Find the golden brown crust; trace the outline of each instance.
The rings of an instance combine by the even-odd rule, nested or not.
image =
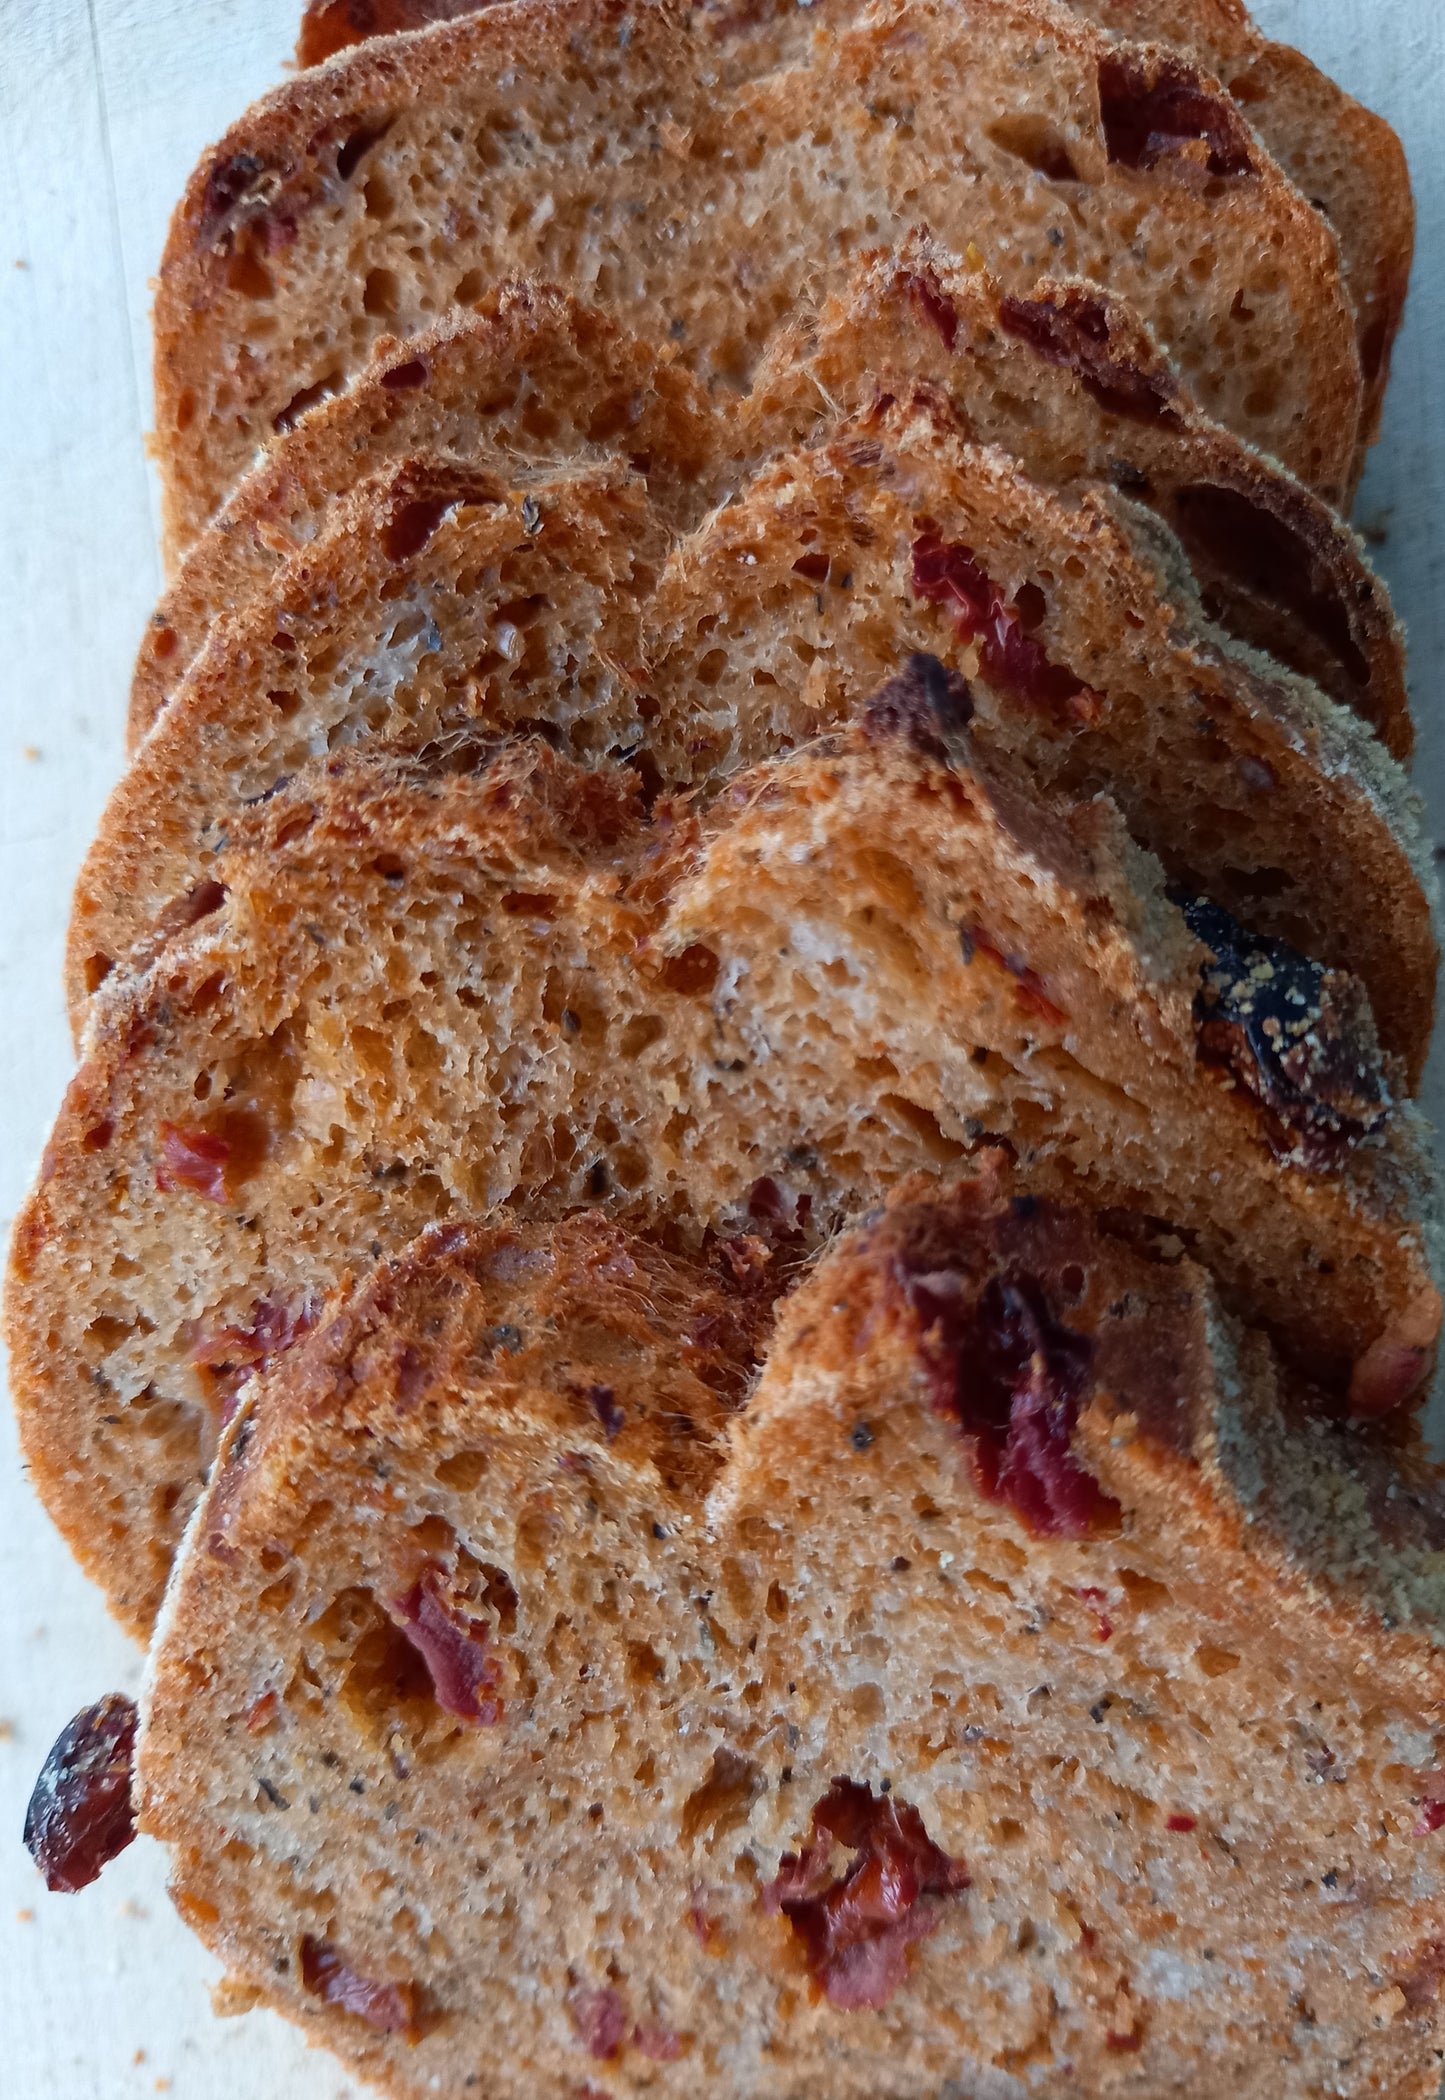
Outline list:
[[[1431,1359],[1417,1332],[1426,1303],[1440,1316],[1427,1245],[1428,1175],[1408,1107],[1317,1172],[1287,1148],[1251,1093],[1199,1060],[1193,1008],[1206,956],[1103,800],[1048,806],[949,726],[880,704],[857,733],[741,777],[703,822],[665,801],[643,822],[635,773],[575,767],[538,746],[402,760],[342,752],[233,819],[213,871],[223,901],[97,1001],[88,1053],[17,1231],[8,1298],[14,1391],[35,1484],[129,1622],[144,1625],[213,1442],[215,1414],[247,1373],[302,1327],[343,1274],[442,1216],[515,1198],[540,1218],[599,1201],[691,1233],[746,1229],[759,1202],[774,1228],[821,1233],[915,1168],[946,1166],[990,1131],[1009,1137],[1042,1185],[1148,1210],[1193,1235],[1237,1304],[1274,1327],[1339,1391],[1376,1340],[1413,1349],[1417,1386]]]
[[[424,296],[434,310],[516,272],[535,272],[585,292],[606,279],[609,305],[642,335],[676,340],[698,373],[735,385],[799,291],[801,242],[810,260],[862,210],[885,239],[924,219],[958,247],[1000,229],[995,263],[1032,282],[1046,265],[1098,277],[1142,307],[1208,407],[1333,497],[1349,484],[1361,397],[1353,330],[1330,232],[1245,132],[1226,97],[1209,106],[1231,139],[1215,177],[1192,147],[1141,169],[1110,161],[1099,126],[1098,68],[1119,51],[1090,26],[1038,0],[983,0],[965,14],[944,6],[848,18],[817,12],[817,60],[758,77],[748,38],[655,2],[632,13],[617,0],[521,0],[417,36],[363,45],[269,96],[206,157],[173,220],[155,302],[157,431],[172,555],[195,535],[277,422],[363,363],[377,336],[425,326]],[[1122,228],[1154,212],[1181,260],[1206,240],[1216,259],[1206,299],[1186,269],[1160,275],[1140,266]],[[1063,185],[1018,157],[1017,140],[1040,114],[1059,126],[1084,180]],[[949,139],[948,166],[911,155],[904,199],[889,112],[902,95],[924,130]],[[408,224],[450,219],[456,222],[434,284],[408,260]],[[417,156],[436,171],[418,221],[397,205]],[[557,143],[530,153],[513,135],[524,116]],[[667,218],[636,210],[665,170]],[[592,166],[581,142],[600,133],[610,141],[606,161]],[[846,195],[832,181],[840,155],[858,166]],[[1029,54],[1027,102],[1010,111],[1024,75],[1010,59]],[[1137,59],[1144,88],[1162,59]],[[747,285],[720,295],[741,266]],[[1260,271],[1267,249],[1278,280]]]
[[[968,1181],[909,1185],[829,1251],[787,1299],[744,1411],[718,1416],[675,1363],[716,1278],[639,1237],[578,1220],[550,1232],[509,1220],[430,1235],[380,1271],[253,1390],[189,1540],[151,1661],[139,1757],[141,1824],[169,1844],[178,1903],[240,1981],[395,2094],[458,2090],[479,2059],[508,2100],[528,2081],[666,2093],[728,2073],[763,2095],[1012,2093],[994,2074],[1026,2054],[1061,2100],[1112,2093],[1216,2100],[1221,2072],[1248,2100],[1305,2100],[1326,2075],[1342,2094],[1426,2100],[1439,2039],[1437,1788],[1442,1704],[1441,1475],[1381,1451],[1379,1507],[1411,1512],[1374,1529],[1348,1437],[1289,1415],[1266,1347],[1221,1319],[1206,1276],[1185,1260],[1141,1257],[1089,1218],[1040,1201],[993,1157]],[[882,1814],[929,1892],[882,1905],[850,1943],[782,1900],[815,1807],[850,1793],[855,1815]],[[1289,1511],[1259,1493],[1260,1464],[1373,1548],[1324,1566]],[[1072,1470],[1106,1497],[1080,1527],[1025,1520],[1030,1488]],[[627,1336],[605,1416],[575,1391],[596,1311]],[[708,1475],[677,1491],[664,1476],[679,1402],[715,1435]],[[977,1382],[991,1361],[1012,1387],[1001,1473]],[[1029,1394],[1052,1378],[1071,1422],[1037,1441]],[[317,1946],[368,1990],[345,2009],[325,1990]],[[416,1646],[405,1631],[423,1587],[436,1606]],[[855,1829],[825,1862],[840,1879],[864,1837]],[[597,1251],[626,1274],[621,1292],[597,1278]]]

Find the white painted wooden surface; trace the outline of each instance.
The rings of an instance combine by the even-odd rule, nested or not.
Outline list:
[[[158,583],[152,499],[141,442],[148,418],[148,288],[170,207],[199,151],[284,68],[298,0],[0,0],[0,1073],[0,1226],[9,1227],[71,1065],[57,979],[70,883],[121,759],[123,703],[132,654]],[[349,2081],[269,2014],[217,2023],[205,1996],[215,1968],[169,1911],[156,1849],[138,1844],[80,1897],[48,1900],[18,1841],[24,1803],[40,1757],[69,1714],[108,1687],[134,1688],[139,1665],[24,1490],[7,1411],[0,1410],[0,2100],[126,2100],[164,2090],[190,2100],[336,2100]],[[1385,426],[1361,496],[1360,518],[1388,533],[1377,553],[1412,631],[1422,784],[1445,836],[1445,361],[1444,172],[1439,165],[1445,97],[1445,10],[1434,0],[1256,0],[1261,24],[1298,45],[1397,124],[1410,151],[1422,216],[1416,279]],[[1445,1099],[1438,1056],[1432,1096]]]

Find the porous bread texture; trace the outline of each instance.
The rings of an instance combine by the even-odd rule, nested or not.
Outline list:
[[[236,1980],[394,2095],[592,2091],[931,2100],[938,2095],[1284,2100],[1429,2100],[1439,2079],[1442,1873],[1439,1832],[1444,1504],[1439,1477],[1379,1453],[1379,1507],[1368,1509],[1349,1436],[1289,1418],[1262,1339],[1235,1329],[1192,1264],[1157,1265],[991,1176],[946,1190],[911,1188],[831,1250],[792,1295],[741,1415],[689,1369],[689,1307],[715,1301],[716,1279],[595,1220],[441,1228],[404,1253],[251,1390],[180,1561],[148,1667],[138,1759],[140,1826],[168,1843],[175,1902]],[[1024,1279],[1090,1362],[1070,1455],[1117,1503],[1086,1537],[1039,1537],[982,1488],[919,1282],[969,1313]],[[810,1947],[776,1897],[842,1780],[863,1791],[885,1835],[922,1832],[954,1866],[916,1900],[872,1869],[853,1961]],[[1259,1504],[1257,1468],[1286,1468],[1372,1534],[1375,1581],[1311,1564]],[[423,1588],[486,1688],[479,1718],[404,1629]],[[810,1856],[818,1886],[864,1864],[857,1834]],[[1380,1607],[1389,1570],[1413,1602]]]
[[[359,484],[328,514],[323,531],[282,563],[265,589],[215,626],[178,693],[114,790],[77,884],[68,939],[67,987],[78,1030],[91,994],[138,940],[164,933],[216,903],[210,869],[238,811],[271,791],[316,753],[370,739],[442,744],[479,726],[500,735],[544,723],[566,733],[576,756],[597,759],[643,739],[638,702],[645,676],[642,616],[671,540],[642,479],[620,463],[542,468],[529,481],[509,462],[501,473],[441,459],[402,458]]]
[[[537,274],[605,306],[645,338],[673,342],[697,375],[722,388],[743,387],[770,333],[810,285],[837,281],[855,250],[895,240],[923,221],[961,253],[970,241],[1010,284],[1026,290],[1045,269],[1096,278],[1140,307],[1206,407],[1334,500],[1350,483],[1360,408],[1359,364],[1332,233],[1269,160],[1227,97],[1199,88],[1200,137],[1134,167],[1130,142],[1106,141],[1100,114],[1099,67],[1128,64],[1146,101],[1162,55],[1130,55],[1048,0],[902,0],[789,13],[789,63],[777,64],[774,33],[658,0],[513,0],[465,20],[349,53],[264,97],[204,158],[172,222],[155,297],[157,445],[171,558],[196,535],[277,427],[361,368],[379,335],[412,333],[514,274]]]
[[[1259,648],[1371,722],[1395,757],[1407,760],[1413,744],[1402,632],[1361,540],[1333,510],[1290,475],[1199,411],[1139,317],[1094,286],[1045,277],[1024,300],[1004,293],[991,272],[968,268],[927,234],[913,234],[897,250],[862,260],[850,286],[779,330],[737,412],[740,454],[757,456],[820,433],[840,414],[867,408],[881,391],[904,395],[921,381],[941,387],[964,434],[1014,452],[1031,475],[1051,485],[1102,480],[1157,511],[1182,542],[1210,615],[1228,634]]]
[[[1073,10],[1125,39],[1170,43],[1195,57],[1226,86],[1275,160],[1332,227],[1338,239],[1342,272],[1354,311],[1364,386],[1362,446],[1376,437],[1389,374],[1390,354],[1403,313],[1413,252],[1414,207],[1404,149],[1390,124],[1361,105],[1294,48],[1264,38],[1239,0],[1066,0]],[[471,0],[306,0],[297,47],[297,63],[309,66],[373,35],[418,29],[474,11]]]
[[[1123,38],[1167,41],[1194,54],[1228,89],[1283,170],[1329,222],[1338,237],[1342,270],[1355,313],[1364,389],[1361,447],[1375,441],[1388,380],[1392,347],[1403,316],[1414,249],[1415,211],[1404,147],[1390,124],[1355,100],[1293,47],[1264,38],[1239,0],[1067,0],[1074,10]]]
[[[1435,884],[1413,791],[1363,723],[1294,675],[1224,645],[1202,612],[1179,543],[1150,516],[1097,485],[1047,492],[1004,453],[963,442],[937,402],[918,392],[759,472],[741,502],[721,509],[666,564],[649,617],[656,693],[697,692],[684,709],[665,702],[647,737],[664,779],[680,779],[687,754],[703,749],[714,773],[753,754],[756,721],[771,739],[792,743],[836,719],[918,647],[958,667],[971,683],[977,740],[1067,794],[1105,790],[1173,879],[1207,893],[1245,923],[1352,971],[1367,984],[1382,1038],[1418,1078],[1433,1022],[1437,950],[1432,918]],[[932,541],[974,556],[1050,663],[1074,675],[1083,690],[1061,702],[1010,684],[963,631],[947,592],[930,604],[918,580],[918,550]],[[775,648],[767,615],[786,620],[787,649]]]
[[[285,559],[320,536],[340,498],[387,465],[417,454],[514,479],[542,465],[625,464],[645,476],[653,507],[676,529],[693,524],[716,498],[721,417],[695,378],[665,354],[556,288],[513,280],[473,312],[454,313],[407,343],[379,342],[372,360],[346,392],[307,411],[292,429],[274,438],[204,534],[191,546],[152,618],[137,659],[129,707],[129,741],[138,744],[200,651],[212,626],[266,588]]]
[[[567,479],[401,534],[387,520],[420,513],[423,481],[442,507],[451,468],[401,465],[338,505],[330,525],[212,638],[113,794],[77,884],[66,963],[72,1016],[131,946],[211,894],[211,858],[235,807],[263,793],[318,749],[372,734],[420,743],[470,723],[498,731],[541,718],[575,756],[644,755],[655,782],[713,793],[737,770],[837,723],[918,647],[960,665],[974,686],[979,738],[1071,794],[1107,788],[1144,846],[1245,923],[1360,976],[1383,1038],[1416,1083],[1429,1039],[1436,965],[1431,873],[1405,778],[1358,720],[1291,675],[1225,648],[1201,612],[1176,541],[1142,537],[1133,509],[1100,486],[1053,492],[1032,481],[1008,454],[963,443],[947,405],[923,396],[894,404],[768,469],[660,561],[661,522],[635,483],[631,521],[607,497],[600,525],[573,516]],[[954,546],[984,568],[1043,666],[1040,691],[1008,678],[915,579],[919,547]],[[612,514],[617,544],[584,545]]]
[[[1139,1203],[1211,1260],[1234,1304],[1275,1326],[1310,1371],[1336,1388],[1387,1372],[1396,1402],[1428,1375],[1438,1323],[1427,1164],[1409,1104],[1318,1172],[1272,1148],[1265,1112],[1198,1056],[1193,1005],[1207,955],[1104,800],[1046,808],[954,736],[905,679],[861,730],[743,775],[702,821],[665,799],[643,819],[632,773],[576,767],[537,743],[509,747],[471,776],[457,760],[340,752],[231,818],[212,872],[225,897],[206,919],[103,988],[38,1181],[15,1227],[6,1307],[12,1386],[32,1480],[80,1559],[129,1626],[146,1629],[233,1391],[356,1266],[395,1250],[430,1221],[514,1202],[539,1218],[598,1203],[688,1238],[761,1220],[807,1242],[916,1171],[948,1168],[991,1132],[1009,1141],[1045,1185],[1082,1189],[1094,1205]]]
[[[1401,631],[1360,541],[1318,496],[1200,412],[1139,319],[1095,288],[1043,279],[1013,316],[995,279],[963,265],[930,236],[912,235],[897,253],[862,259],[846,292],[778,330],[746,398],[714,402],[675,359],[553,288],[513,281],[477,314],[457,314],[403,345],[383,343],[354,381],[276,437],[181,561],[139,651],[130,702],[129,739],[137,744],[183,677],[213,623],[262,589],[287,555],[316,536],[336,498],[391,459],[415,452],[484,467],[579,455],[627,458],[676,529],[696,524],[716,497],[774,451],[813,435],[839,414],[924,379],[942,386],[963,431],[1011,450],[1045,483],[1107,479],[1155,507],[1189,543],[1190,562],[1217,622],[1263,648],[1372,722],[1396,758],[1407,759],[1412,742]]]

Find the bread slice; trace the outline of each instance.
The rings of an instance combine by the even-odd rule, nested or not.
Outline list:
[[[555,288],[513,280],[473,312],[455,313],[407,343],[380,342],[370,363],[346,392],[310,410],[270,445],[184,560],[154,614],[139,653],[130,697],[129,740],[138,744],[185,674],[217,620],[238,611],[269,584],[283,561],[322,532],[337,499],[391,463],[417,454],[514,479],[539,466],[624,462],[644,478],[660,516],[677,529],[694,523],[715,499],[722,418],[696,380],[667,355]]]
[[[1264,37],[1239,0],[1068,0],[1073,9],[1122,38],[1167,41],[1195,56],[1204,68],[1222,80],[1285,173],[1328,220],[1338,236],[1343,274],[1355,311],[1364,386],[1363,442],[1374,441],[1389,375],[1391,349],[1402,319],[1413,257],[1415,214],[1405,150],[1392,127],[1343,91],[1297,50]]]
[[[316,753],[373,736],[430,743],[482,725],[498,733],[548,724],[589,758],[641,741],[645,671],[642,617],[671,539],[642,479],[621,464],[527,469],[503,458],[501,470],[406,457],[359,483],[251,600],[215,626],[172,703],[117,785],[77,885],[66,964],[72,1017],[81,1024],[89,996],[137,941],[174,928],[215,903],[210,865],[237,812],[269,794]]]
[[[1405,778],[1359,721],[1298,678],[1224,643],[1202,612],[1178,544],[1150,513],[1099,486],[1052,494],[1001,453],[963,442],[936,401],[916,393],[758,474],[742,502],[722,509],[666,565],[651,612],[654,691],[699,696],[660,710],[647,743],[665,780],[721,769],[758,751],[758,731],[790,743],[835,719],[915,648],[935,653],[963,671],[975,696],[975,738],[1070,794],[1103,787],[1174,880],[1207,893],[1245,923],[1359,975],[1368,988],[1383,1040],[1419,1075],[1433,1019],[1437,956],[1431,914],[1434,880]]]
[[[927,398],[885,408],[835,442],[780,461],[671,555],[647,593],[655,515],[638,492],[636,520],[616,545],[580,546],[600,528],[574,513],[567,479],[494,505],[467,503],[465,476],[472,470],[401,465],[339,506],[331,526],[214,638],[113,795],[77,885],[68,966],[73,1012],[135,942],[208,896],[217,840],[237,805],[267,791],[314,751],[368,734],[423,742],[463,722],[495,729],[542,718],[578,757],[634,752],[652,779],[712,793],[740,769],[843,718],[916,647],[951,658],[971,677],[981,737],[1068,791],[1107,787],[1141,842],[1160,854],[1174,879],[1207,893],[1255,931],[1280,937],[1365,981],[1384,1042],[1419,1072],[1431,1027],[1436,960],[1418,823],[1402,776],[1359,721],[1293,677],[1223,648],[1192,597],[1187,568],[1151,516],[1104,489],[1056,496],[1023,476],[1011,457],[961,443],[947,406]],[[519,667],[497,624],[528,603],[527,653]],[[453,477],[464,476],[457,518],[442,516]],[[486,550],[500,539],[509,552],[499,573]],[[433,529],[400,531],[395,520],[420,517]]]
[[[1385,589],[1347,525],[1300,483],[1199,412],[1140,321],[1096,290],[1043,279],[1027,300],[1006,299],[989,273],[967,270],[932,238],[911,236],[900,253],[862,261],[846,294],[828,300],[821,315],[780,329],[745,400],[712,404],[683,367],[556,289],[514,281],[476,314],[456,315],[407,343],[383,346],[353,382],[276,438],[186,555],[152,619],[137,661],[130,706],[130,741],[138,743],[184,675],[214,622],[260,591],[287,555],[316,537],[334,501],[389,460],[417,452],[474,466],[622,455],[644,475],[663,516],[680,528],[697,522],[717,496],[773,451],[816,433],[823,418],[870,405],[880,387],[904,394],[921,378],[942,386],[964,431],[1017,453],[1037,480],[1108,479],[1157,510],[1183,540],[1212,617],[1370,720],[1396,758],[1407,759],[1412,742],[1402,638]]]
[[[1297,50],[1264,37],[1238,0],[1067,0],[1072,9],[1120,38],[1172,44],[1221,79],[1274,159],[1337,233],[1343,277],[1353,306],[1364,385],[1363,442],[1375,438],[1388,379],[1391,348],[1403,315],[1413,253],[1414,205],[1403,146],[1391,126],[1352,98]],[[297,63],[307,67],[373,36],[417,29],[474,11],[472,0],[306,0],[297,47]]]
[[[1267,157],[1229,98],[1202,85],[1177,95],[1178,60],[1124,50],[1050,0],[896,0],[788,12],[790,64],[777,65],[777,37],[659,0],[515,0],[452,24],[355,50],[271,93],[228,133],[197,168],[168,236],[155,302],[157,446],[171,559],[198,533],[274,431],[361,368],[379,335],[412,333],[514,274],[537,274],[604,305],[644,338],[675,342],[690,368],[719,388],[744,385],[769,334],[811,282],[837,281],[853,253],[927,223],[960,253],[971,239],[1013,288],[1026,293],[1044,269],[1095,277],[1139,307],[1210,412],[1277,456],[1332,501],[1349,487],[1360,419],[1360,368],[1333,235]]]
[[[7,1308],[12,1384],[34,1485],[123,1620],[146,1628],[233,1391],[352,1272],[442,1218],[511,1202],[537,1218],[599,1203],[689,1239],[764,1225],[806,1245],[914,1171],[949,1167],[990,1131],[1011,1142],[1037,1175],[1103,1206],[1136,1202],[1212,1260],[1233,1303],[1276,1328],[1314,1377],[1367,1413],[1408,1403],[1428,1376],[1439,1322],[1427,1169],[1413,1109],[1396,1105],[1358,986],[1281,948],[1262,950],[1199,902],[1177,909],[1105,801],[1045,808],[967,746],[962,682],[922,659],[883,692],[851,734],[744,775],[703,821],[664,799],[644,818],[635,773],[578,768],[535,741],[466,774],[456,748],[412,759],[340,751],[229,821],[212,912],[98,997],[82,1063],[14,1236]]]
[[[995,2095],[1434,2099],[1441,2055],[1443,1488],[1438,1474],[1291,1412],[1265,1344],[1228,1321],[1198,1267],[1145,1260],[1083,1216],[988,1175],[933,1194],[914,1188],[836,1246],[796,1290],[742,1413],[693,1339],[715,1319],[716,1276],[596,1220],[438,1228],[379,1274],[263,1380],[232,1427],[158,1628],[143,1696],[137,1792],[142,1827],[168,1844],[176,1905],[232,1972],[232,2000],[273,2005],[391,2094],[722,2091],[859,2100]]]
[[[941,387],[966,434],[1015,452],[1030,474],[1044,482],[1104,481],[1158,513],[1180,540],[1210,615],[1230,635],[1263,651],[1371,722],[1394,756],[1408,760],[1412,744],[1403,635],[1361,541],[1326,503],[1198,410],[1144,325],[1127,307],[1085,284],[1043,278],[1027,297],[1005,294],[993,273],[967,268],[928,235],[912,235],[894,252],[863,260],[849,288],[779,331],[740,410],[740,450],[751,456],[816,434],[841,412],[866,408],[880,391],[906,395],[920,380]]]

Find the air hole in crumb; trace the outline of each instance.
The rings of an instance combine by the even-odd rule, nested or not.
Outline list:
[[[227,268],[226,279],[228,288],[250,298],[264,300],[273,297],[275,286],[271,274],[251,249],[247,247],[240,249],[232,255]]]
[[[653,1014],[634,1015],[625,1025],[619,1039],[619,1053],[625,1059],[635,1059],[666,1033],[666,1024],[660,1016]]]
[[[1238,1667],[1240,1658],[1237,1654],[1217,1646],[1203,1645],[1196,1650],[1195,1659],[1200,1669],[1206,1677],[1213,1678],[1226,1674]]]
[[[987,129],[987,136],[1004,151],[1048,179],[1055,181],[1073,181],[1079,178],[1066,144],[1045,116],[1030,111],[1019,111],[1003,116]]]
[[[310,386],[298,390],[273,419],[273,430],[279,433],[290,431],[307,411],[335,393],[341,382],[341,372],[333,371]]]
[[[720,966],[718,958],[714,951],[702,944],[693,943],[664,962],[659,971],[660,978],[669,990],[681,996],[695,997],[706,996],[715,986]]]
[[[386,317],[396,312],[400,302],[400,290],[396,274],[389,269],[377,268],[367,274],[363,292],[363,308],[366,313],[375,317]]]
[[[687,1798],[682,1809],[681,1834],[684,1841],[691,1843],[701,1837],[712,1842],[746,1823],[754,1802],[765,1789],[766,1782],[756,1764],[725,1747],[715,1751],[708,1778]]]
[[[487,1469],[489,1461],[485,1453],[477,1450],[463,1450],[438,1463],[435,1469],[435,1476],[440,1484],[457,1491],[467,1493],[475,1490]]]
[[[1138,1609],[1155,1609],[1167,1604],[1171,1594],[1167,1586],[1137,1571],[1120,1567],[1117,1571],[1118,1579],[1133,1606]]]

